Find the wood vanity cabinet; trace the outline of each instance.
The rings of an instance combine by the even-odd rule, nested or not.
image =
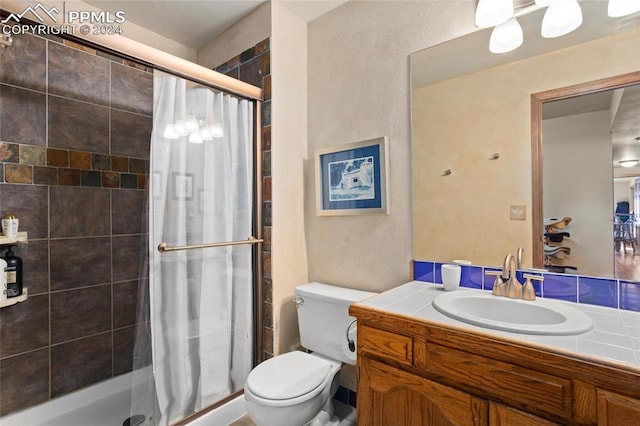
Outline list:
[[[359,380],[357,394],[358,426],[429,425],[513,425],[522,426],[567,424],[640,426],[640,370],[631,366],[593,359],[575,357],[548,349],[515,343],[486,333],[479,333],[394,314],[355,304],[350,307],[350,314],[358,319],[358,368]]]

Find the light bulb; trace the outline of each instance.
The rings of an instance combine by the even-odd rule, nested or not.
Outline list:
[[[608,7],[608,16],[613,17],[620,17],[624,16],[640,11],[640,0],[609,0]]]
[[[508,52],[517,49],[523,42],[523,32],[521,26],[515,18],[512,18],[507,21],[495,27],[491,33],[489,50],[493,53],[499,54]]]
[[[639,163],[640,161],[635,159],[633,160],[628,160],[620,161],[619,163],[621,166],[626,168],[633,167]]]
[[[476,10],[475,21],[476,26],[484,28],[492,27],[500,24],[506,21],[513,16],[514,10],[513,0],[479,0],[478,5]]]
[[[549,6],[543,18],[541,32],[542,37],[547,38],[553,38],[565,35],[577,29],[582,23],[582,12],[577,0],[562,0]]]
[[[209,129],[213,138],[220,138],[224,136],[223,130],[221,126],[218,124],[213,124],[215,125],[211,125]]]
[[[194,132],[189,135],[188,141],[191,143],[199,144],[203,143],[203,139],[200,134],[199,132]]]
[[[176,126],[172,124],[168,124],[165,129],[163,136],[168,139],[178,139],[179,135],[176,129]]]

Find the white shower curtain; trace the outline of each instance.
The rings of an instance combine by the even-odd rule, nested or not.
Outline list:
[[[252,245],[189,250],[161,253],[156,249],[161,242],[167,242],[170,246],[243,240],[252,235],[253,141],[253,108],[249,101],[236,98],[164,73],[156,72],[154,79],[154,111],[150,169],[150,290],[153,370],[157,402],[155,424],[164,425],[174,422],[215,402],[242,388],[245,379],[252,366]]]

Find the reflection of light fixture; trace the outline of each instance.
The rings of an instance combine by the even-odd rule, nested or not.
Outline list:
[[[490,39],[490,46],[489,48],[492,53],[505,53],[513,50],[519,47],[523,42],[523,32],[521,26],[515,18],[511,18],[505,22],[495,27],[492,32]]]
[[[485,28],[486,27],[492,27],[500,24],[506,21],[513,16],[514,9],[513,0],[479,0],[478,5],[476,10],[475,21],[476,26]]]
[[[627,168],[632,167],[636,165],[640,162],[640,160],[634,159],[630,160],[628,160],[620,161],[619,163],[622,167],[626,167]]]
[[[608,7],[608,16],[613,17],[620,17],[624,16],[640,11],[640,1],[628,0],[609,0]]]
[[[553,38],[565,35],[577,29],[582,23],[582,12],[577,0],[563,0],[549,5],[542,22],[541,33],[542,37],[547,38]]]

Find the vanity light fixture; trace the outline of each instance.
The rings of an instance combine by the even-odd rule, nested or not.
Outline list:
[[[491,33],[489,50],[493,53],[499,54],[500,53],[505,53],[517,49],[523,42],[523,30],[516,18],[511,18],[503,23],[496,26]]]
[[[577,29],[582,23],[582,12],[577,0],[560,0],[549,5],[543,19],[541,29],[541,35],[545,38],[553,38],[565,35]]]
[[[514,12],[514,7],[513,0],[479,0],[478,5],[476,10],[475,21],[476,26],[483,28],[493,27],[502,24],[513,16]]]
[[[609,0],[608,7],[608,16],[613,17],[620,17],[624,16],[640,11],[640,1],[636,0]]]
[[[634,159],[630,160],[626,160],[618,162],[621,166],[626,168],[633,167],[639,163],[640,161],[640,160]]]

